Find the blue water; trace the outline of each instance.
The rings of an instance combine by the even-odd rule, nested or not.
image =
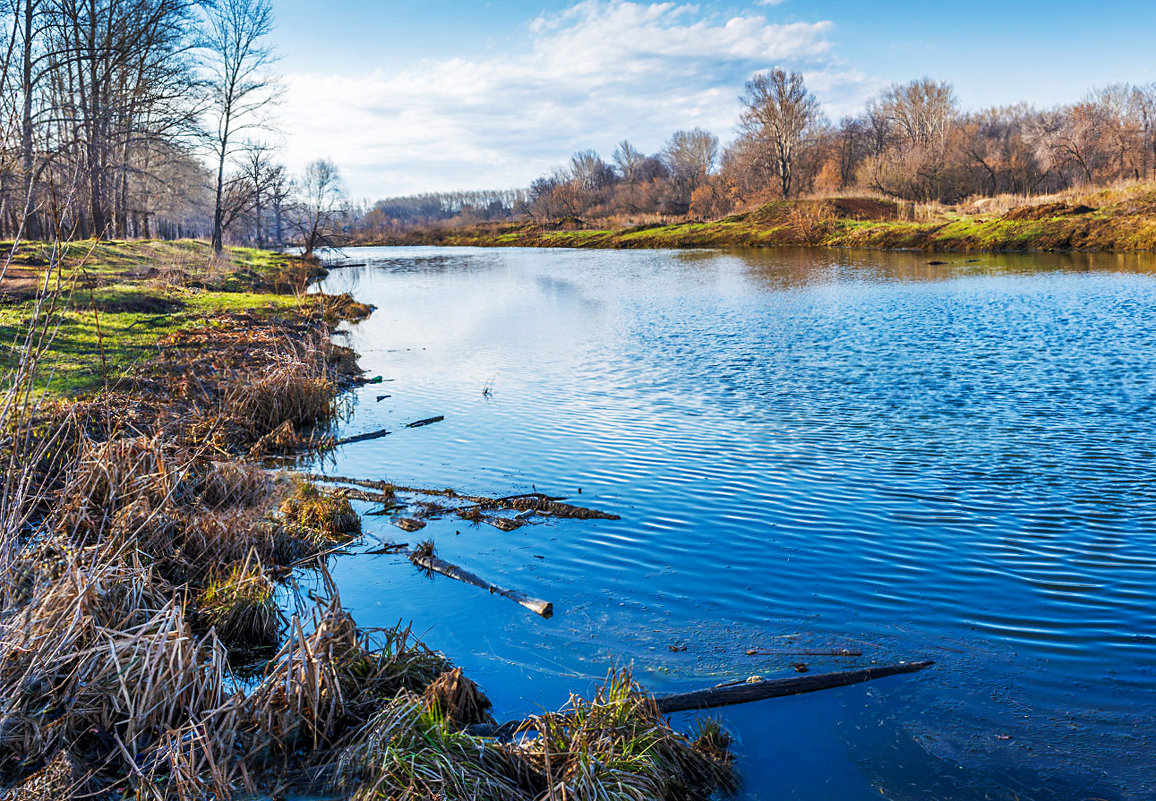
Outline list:
[[[379,248],[347,251],[366,266],[334,270],[322,288],[350,292],[379,309],[347,333],[366,370],[387,380],[358,389],[344,433],[391,428],[388,438],[345,446],[324,467],[333,473],[497,495],[535,489],[620,514],[621,521],[551,521],[509,533],[455,519],[434,521],[418,536],[434,538],[440,555],[497,582],[554,602],[557,614],[545,621],[505,599],[450,580],[425,578],[401,556],[350,555],[333,567],[343,599],[363,626],[406,623],[480,682],[502,719],[562,705],[570,692],[587,693],[611,666],[632,664],[638,681],[659,694],[750,676],[792,675],[795,661],[816,672],[905,659],[936,659],[925,673],[718,712],[737,739],[743,799],[1156,799],[1156,373],[1156,261],[1137,257],[979,256],[783,251],[732,253]],[[753,649],[861,649],[862,657],[748,656]],[[364,518],[369,533],[391,541],[415,541],[381,517]],[[435,415],[446,421],[415,430],[403,424]]]

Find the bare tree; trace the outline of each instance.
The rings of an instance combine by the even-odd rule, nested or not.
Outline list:
[[[806,88],[802,74],[776,68],[768,72],[759,74],[747,81],[745,93],[741,98],[744,108],[741,118],[742,127],[760,146],[778,179],[782,196],[787,197],[791,192],[796,162],[810,132],[822,117],[818,101]]]
[[[210,134],[217,175],[212,240],[213,247],[219,254],[223,246],[226,167],[237,146],[242,131],[261,124],[257,114],[275,99],[279,85],[270,71],[275,58],[271,48],[263,42],[273,27],[271,0],[217,0],[208,9],[208,23],[203,45],[206,55],[210,109],[214,127]]]
[[[294,187],[283,165],[277,164],[270,169],[268,177],[268,194],[272,219],[272,233],[275,244],[282,245],[285,241],[285,235],[286,213],[292,197]]]
[[[898,135],[910,146],[920,146],[941,144],[957,114],[957,103],[952,86],[948,83],[933,81],[928,77],[902,85],[896,84],[883,92],[879,100],[879,109],[887,118]]]
[[[672,194],[667,211],[675,213],[686,213],[694,190],[704,183],[716,164],[718,156],[718,138],[713,134],[700,128],[689,130],[675,131],[662,152],[662,159],[670,174]]]
[[[336,166],[330,161],[322,159],[309,163],[299,186],[299,214],[297,226],[303,241],[305,258],[311,258],[318,247],[332,246],[338,223],[347,211],[347,199],[342,180]]]
[[[616,147],[612,155],[615,165],[622,180],[630,184],[636,183],[639,179],[639,168],[645,159],[644,155],[627,140],[623,140]]]

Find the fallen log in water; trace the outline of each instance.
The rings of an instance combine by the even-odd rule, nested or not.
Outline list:
[[[889,676],[920,671],[933,665],[934,661],[926,660],[860,669],[778,679],[739,682],[720,685],[701,690],[659,697],[655,699],[659,711],[663,714],[685,711],[709,709],[847,686]],[[530,720],[514,720],[499,725],[489,724],[476,724],[467,728],[467,733],[476,736],[510,739]]]
[[[861,649],[844,648],[840,649],[756,649],[748,649],[745,655],[752,656],[821,656],[844,657],[858,657],[862,655]]]
[[[389,435],[391,431],[383,429],[376,431],[335,440],[332,444],[332,448],[352,443],[377,439]]]
[[[469,519],[479,518],[483,511],[502,510],[541,514],[558,518],[620,520],[618,515],[591,508],[559,502],[563,499],[535,492],[495,498],[459,493],[452,489],[422,488],[343,476],[328,476],[302,472],[301,477],[307,480],[330,484],[349,484],[379,491],[383,493],[403,493],[451,498],[470,502],[471,506],[461,507],[442,507],[431,512],[442,513],[454,513]],[[354,498],[370,500],[368,496],[363,498],[350,494]],[[339,444],[354,440],[342,440]]]
[[[553,604],[527,595],[519,591],[507,589],[487,581],[479,576],[439,558],[433,552],[432,543],[427,543],[412,551],[409,557],[414,564],[432,573],[437,573],[489,591],[507,598],[532,611],[546,618],[550,618],[553,613]]]
[[[889,676],[920,671],[935,663],[928,660],[865,668],[860,669],[778,679],[753,681],[720,685],[706,689],[656,698],[659,711],[665,714],[681,711],[713,708],[846,686]]]
[[[412,422],[406,425],[407,428],[413,428],[420,427],[444,421],[444,416],[440,415]]]

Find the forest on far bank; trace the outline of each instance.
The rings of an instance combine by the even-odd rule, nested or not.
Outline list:
[[[868,102],[860,114],[830,121],[800,73],[774,69],[752,76],[740,97],[737,136],[724,146],[716,134],[699,128],[674,132],[659,152],[647,154],[625,139],[607,156],[585,149],[520,190],[433,193],[385,199],[357,212],[350,231],[354,240],[369,241],[414,230],[516,220],[541,223],[574,218],[610,226],[679,219],[713,220],[784,198],[865,195],[912,203],[953,204],[1009,195],[1024,198],[1156,178],[1156,85],[1117,84],[1092,90],[1079,102],[1043,110],[1026,103],[977,111],[962,110],[951,83],[925,78],[889,87]]]

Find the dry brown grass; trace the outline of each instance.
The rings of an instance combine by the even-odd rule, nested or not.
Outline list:
[[[212,579],[196,600],[202,616],[225,643],[245,649],[275,645],[279,642],[284,619],[274,600],[274,582],[257,557],[255,550],[251,552],[243,563],[231,565],[225,575]]]
[[[489,712],[491,703],[474,682],[464,675],[461,668],[455,668],[440,675],[426,687],[423,693],[423,701],[428,708],[459,730],[473,724],[493,722]]]
[[[292,491],[280,504],[280,514],[287,525],[308,531],[321,541],[339,541],[361,534],[361,522],[344,493],[339,490],[324,490],[309,481],[297,480]]]
[[[262,436],[288,422],[296,428],[308,426],[330,419],[335,412],[336,392],[333,382],[304,362],[293,359],[284,359],[261,370],[229,387],[224,398],[222,412],[243,421]]]

